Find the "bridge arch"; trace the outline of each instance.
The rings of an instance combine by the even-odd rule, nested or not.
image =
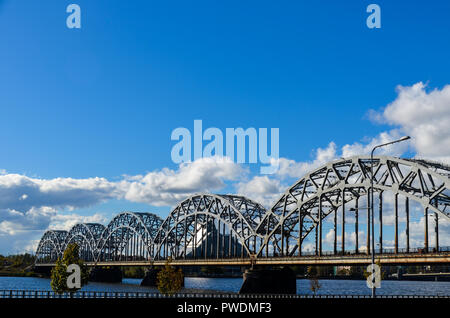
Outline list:
[[[153,256],[153,240],[160,226],[163,222],[161,218],[154,214],[150,213],[128,212],[122,212],[114,217],[103,232],[98,243],[98,261],[119,261],[123,259],[140,260],[150,260]]]
[[[37,262],[54,261],[61,256],[68,243],[75,242],[80,246],[80,253],[84,260],[90,262],[126,261],[137,260],[148,261],[163,260],[169,257],[180,260],[191,259],[288,257],[304,255],[302,250],[314,234],[314,253],[321,257],[323,250],[324,230],[331,220],[332,227],[325,237],[327,244],[333,244],[333,254],[345,254],[349,252],[346,230],[350,224],[346,224],[347,217],[354,218],[355,253],[370,253],[369,239],[371,230],[368,212],[371,175],[371,167],[373,171],[376,226],[375,231],[379,237],[379,252],[386,253],[383,248],[383,226],[386,216],[395,218],[395,239],[391,245],[397,254],[399,250],[399,218],[404,217],[406,229],[401,235],[406,234],[406,252],[411,252],[409,241],[409,204],[416,204],[415,210],[419,210],[423,219],[423,248],[426,253],[432,248],[439,250],[438,219],[450,220],[450,167],[434,162],[416,159],[402,159],[384,156],[376,157],[355,156],[330,162],[308,173],[289,188],[267,212],[260,204],[242,196],[210,194],[197,194],[187,198],[177,205],[164,221],[152,213],[123,212],[116,216],[106,227],[97,223],[77,224],[69,231],[47,231],[42,237],[37,250]],[[366,246],[359,247],[359,220],[363,219],[366,214]],[[435,244],[430,244],[429,222],[434,223],[430,216],[434,216],[435,230]],[[340,248],[338,252],[338,229],[341,233]],[[381,208],[388,200],[390,211]],[[404,210],[400,211],[400,199],[404,199]],[[419,249],[413,252],[423,253]]]
[[[98,250],[97,246],[101,236],[105,229],[104,225],[97,223],[81,223],[73,226],[69,232],[66,238],[64,249],[71,243],[75,243],[79,246],[80,252],[80,257],[86,261],[90,261],[91,262],[96,260],[98,254]]]
[[[50,230],[45,232],[40,241],[37,248],[36,253],[36,263],[42,263],[55,262],[59,258],[61,258],[64,250],[64,245],[68,232],[60,230]]]
[[[155,237],[156,259],[165,259],[170,256],[174,259],[205,258],[247,257],[255,254],[263,242],[263,237],[256,232],[256,228],[265,213],[264,207],[257,203],[245,197],[232,195],[198,194],[190,197],[183,201],[173,210],[162,224]]]
[[[338,209],[343,210],[341,220],[345,221],[345,205],[351,202],[355,204],[356,252],[358,252],[358,239],[359,234],[357,226],[358,212],[363,209],[358,206],[358,199],[364,196],[369,196],[371,185],[371,165],[374,173],[374,192],[378,193],[380,204],[384,192],[391,192],[395,199],[395,217],[397,223],[398,203],[399,194],[406,198],[405,209],[409,214],[409,199],[421,204],[424,210],[425,223],[427,222],[430,212],[435,212],[437,225],[437,214],[450,221],[450,167],[437,163],[423,160],[403,159],[385,156],[376,157],[372,160],[368,157],[356,157],[341,159],[326,164],[307,174],[287,190],[267,213],[257,229],[259,233],[265,233],[266,238],[265,243],[258,252],[258,256],[290,256],[302,254],[302,243],[311,232],[315,231],[315,253],[321,256],[323,231],[322,226],[324,219],[330,215],[334,215],[334,253],[337,253],[337,219]],[[341,248],[345,254],[345,223],[342,223]],[[424,248],[428,250],[428,223],[426,223],[424,233]],[[396,226],[395,249],[398,249],[398,230]],[[382,211],[380,215],[380,233],[382,233]],[[438,232],[435,232],[436,248],[438,248]],[[380,234],[380,250],[383,246],[382,234]],[[366,245],[366,253],[370,251],[370,244]],[[365,235],[369,237],[370,230],[369,226]],[[409,250],[409,236],[407,246]],[[367,205],[371,202],[366,199]]]

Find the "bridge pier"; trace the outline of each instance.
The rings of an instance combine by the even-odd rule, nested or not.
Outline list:
[[[34,266],[33,269],[34,272],[39,274],[43,277],[50,277],[51,275],[51,271],[53,267],[49,266]]]
[[[157,276],[161,269],[152,267],[147,269],[144,277],[142,280],[140,285],[142,286],[153,287],[157,287]],[[182,287],[184,287],[184,277],[183,275],[183,280]]]
[[[100,282],[117,283],[122,282],[122,272],[120,268],[116,267],[94,267],[93,269],[92,267],[89,277],[89,281],[96,282]]]
[[[239,294],[247,294],[251,293],[264,294],[296,294],[296,274],[288,267],[284,267],[281,269],[249,269],[244,272],[243,279],[243,283],[239,292]]]
[[[150,268],[146,270],[145,275],[143,279],[140,284],[142,286],[152,287],[156,287],[157,285],[157,274],[158,274],[160,270],[155,268]]]

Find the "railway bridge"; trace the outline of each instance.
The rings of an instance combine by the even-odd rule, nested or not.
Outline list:
[[[287,189],[269,209],[250,199],[242,196],[203,193],[190,196],[176,206],[164,220],[152,213],[123,212],[117,215],[106,225],[91,223],[75,225],[70,231],[48,231],[44,233],[36,251],[36,267],[53,266],[56,260],[61,257],[68,243],[77,243],[80,248],[80,255],[88,266],[156,266],[164,264],[169,257],[175,266],[236,265],[242,266],[319,265],[362,265],[371,263],[371,234],[376,238],[375,257],[382,264],[396,265],[413,264],[450,264],[449,236],[450,224],[450,167],[432,161],[381,156],[375,158],[357,156],[332,161],[308,173]],[[374,197],[374,233],[371,233],[370,210],[371,189]],[[444,245],[439,241],[443,236]]]

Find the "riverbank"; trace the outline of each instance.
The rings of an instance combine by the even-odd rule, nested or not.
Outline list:
[[[8,271],[4,272],[0,271],[0,277],[41,277],[43,276],[37,273],[31,272],[16,271],[12,272]]]

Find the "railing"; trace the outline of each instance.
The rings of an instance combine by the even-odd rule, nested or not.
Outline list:
[[[398,248],[397,251],[393,248],[385,249],[375,249],[375,254],[379,255],[388,254],[421,254],[442,253],[440,252],[446,253],[450,252],[450,246],[439,247],[437,251],[435,247],[428,247],[427,251],[425,247],[409,248],[410,249],[404,248]],[[338,250],[335,254],[334,251],[322,251],[321,256],[336,256],[359,255],[367,255],[366,251],[358,250],[360,251],[352,250],[347,250],[343,253]],[[318,256],[318,253],[315,251],[305,251],[307,252],[302,251],[301,257],[306,256],[304,257],[313,256]],[[275,257],[273,258],[282,257],[283,256],[279,255],[266,257],[264,258],[268,258]],[[298,256],[298,252],[294,255],[289,257],[294,257]]]
[[[371,298],[371,295],[304,295],[282,294],[249,294],[215,293],[179,293],[172,295],[166,295],[157,293],[143,292],[122,292],[80,291],[72,293],[68,293],[58,294],[53,291],[37,290],[0,290],[0,299],[14,299],[37,298],[53,299],[84,298],[171,298],[179,299],[194,298],[209,298],[232,299],[288,299],[311,298]],[[446,296],[422,295],[377,295],[377,298],[450,298],[450,295]]]
[[[293,255],[289,256],[279,254],[267,256],[259,256],[255,259],[265,260],[270,259],[295,258],[304,257],[343,256],[357,256],[364,257],[369,255],[365,251],[347,250],[344,253],[340,252],[335,253],[332,251],[322,251],[320,256],[314,251],[303,251],[299,257],[298,252]],[[394,248],[384,249],[375,249],[375,253],[377,256],[384,255],[392,255],[401,254],[405,255],[412,254],[410,255],[441,254],[446,254],[450,253],[450,246],[443,246],[437,250],[433,247],[429,247],[427,251],[424,247],[408,248],[410,249],[400,248],[396,252]],[[134,260],[134,261],[127,259],[119,261],[100,261],[101,263],[106,262],[140,262],[145,263],[153,260],[142,259]],[[206,260],[219,260],[224,262],[228,260],[243,260],[240,258],[211,258]],[[201,261],[205,260],[204,258],[188,258],[184,259],[174,259],[172,260],[194,261],[198,260]],[[48,263],[43,263],[42,260],[37,260],[36,265],[53,263],[56,261],[51,261]],[[243,259],[249,260],[252,258],[248,257]]]

